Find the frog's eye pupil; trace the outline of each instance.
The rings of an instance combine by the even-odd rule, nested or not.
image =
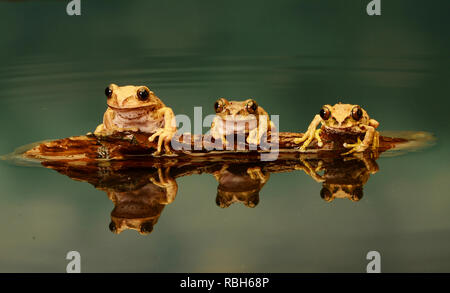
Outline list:
[[[140,100],[143,101],[147,100],[149,98],[150,94],[148,90],[149,89],[143,88],[142,88],[138,90],[137,95]]]
[[[326,108],[322,108],[319,113],[320,117],[324,120],[328,120],[330,116],[330,111]]]
[[[109,87],[108,86],[105,90],[105,94],[107,98],[110,98],[111,97],[113,92],[111,88]]]
[[[360,107],[356,107],[352,110],[352,114],[353,120],[354,118],[357,122],[358,121],[362,118],[363,114],[363,113]]]

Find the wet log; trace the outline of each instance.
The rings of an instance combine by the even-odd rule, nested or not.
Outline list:
[[[202,160],[209,160],[220,155],[229,154],[238,155],[237,159],[258,159],[262,153],[284,153],[298,153],[299,145],[294,143],[294,139],[302,137],[303,133],[280,132],[277,140],[262,147],[251,146],[246,143],[241,143],[236,139],[233,145],[229,144],[224,150],[220,141],[216,141],[207,135],[198,135],[184,134],[175,138],[177,147],[171,155],[165,154],[155,155],[156,143],[148,141],[149,134],[140,132],[118,132],[106,137],[90,134],[82,136],[76,136],[39,143],[30,149],[24,151],[22,155],[26,158],[44,161],[66,161],[70,160],[79,161],[115,160],[136,159],[142,160],[149,159],[160,161],[165,161],[175,158],[179,160],[196,158]],[[308,147],[305,153],[323,156],[336,156],[348,150],[342,146],[343,142],[351,143],[356,141],[358,135],[350,134],[336,136],[323,131],[322,136],[324,145],[319,148],[314,140]],[[380,144],[376,151],[378,154],[402,144],[408,143],[408,139],[392,137],[380,136]]]

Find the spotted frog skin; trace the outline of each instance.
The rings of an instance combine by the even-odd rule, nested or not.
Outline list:
[[[163,143],[166,155],[171,153],[170,142],[177,130],[175,124],[174,114],[171,108],[165,106],[163,102],[146,86],[119,86],[112,84],[105,89],[108,107],[103,117],[103,123],[98,126],[93,134],[98,135],[109,135],[115,132],[132,131],[140,131],[146,133],[152,134],[149,138],[150,142],[154,141],[158,136],[157,151],[155,154],[161,153]]]
[[[259,145],[264,134],[271,130],[275,129],[274,124],[270,121],[269,116],[265,110],[261,107],[252,99],[248,99],[244,101],[229,101],[224,98],[221,98],[216,101],[214,106],[216,115],[212,123],[210,132],[214,139],[221,139],[224,144],[226,144],[226,136],[241,133],[248,133],[246,141],[250,144]]]
[[[316,115],[303,136],[294,140],[294,143],[298,144],[303,143],[299,151],[304,152],[313,139],[316,139],[319,147],[323,146],[320,134],[323,128],[328,131],[339,133],[343,133],[364,134],[364,138],[362,141],[358,138],[357,142],[353,144],[344,143],[343,147],[351,149],[341,155],[344,155],[363,152],[371,146],[373,150],[377,150],[379,143],[379,133],[375,130],[380,124],[375,120],[370,118],[366,111],[358,105],[346,104],[338,103],[333,106],[329,105],[324,105],[318,114]],[[323,127],[320,129],[316,129],[320,123]]]

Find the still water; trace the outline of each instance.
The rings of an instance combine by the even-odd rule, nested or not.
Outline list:
[[[1,2],[0,7],[0,134],[0,154],[8,154],[19,146],[46,139],[62,138],[92,131],[101,121],[106,106],[103,90],[110,83],[147,85],[176,113],[193,117],[193,106],[203,107],[204,115],[213,114],[213,103],[219,97],[242,99],[252,97],[271,114],[280,114],[280,131],[303,132],[323,104],[333,104],[339,101],[361,105],[380,125],[380,131],[426,131],[438,138],[432,147],[398,156],[380,158],[377,162],[379,169],[364,185],[364,195],[358,202],[341,197],[327,203],[319,196],[322,186],[301,170],[272,173],[260,190],[257,204],[234,203],[224,209],[217,204],[218,180],[210,173],[175,178],[178,188],[175,200],[164,207],[151,233],[144,236],[131,229],[115,234],[110,231],[111,213],[115,207],[105,192],[41,166],[27,167],[0,161],[0,230],[0,272],[65,272],[67,251],[75,250],[81,253],[83,272],[365,272],[366,254],[373,249],[381,253],[382,272],[450,272],[450,182],[448,118],[449,68],[449,1],[384,1],[382,17],[367,17],[364,1],[319,1],[279,1],[263,5],[257,1],[229,1],[225,2],[195,1],[184,3],[173,1],[83,1],[82,17],[67,17],[64,1]]]

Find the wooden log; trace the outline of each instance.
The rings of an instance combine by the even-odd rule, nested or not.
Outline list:
[[[259,158],[262,153],[272,152],[287,153],[298,153],[299,145],[294,143],[294,139],[302,137],[303,133],[280,132],[278,136],[278,144],[274,143],[268,144],[269,148],[264,149],[235,141],[233,145],[225,149],[220,149],[223,143],[215,141],[209,135],[198,135],[184,134],[174,139],[182,149],[177,149],[170,155],[163,154],[155,156],[156,144],[148,141],[149,134],[138,132],[118,132],[106,137],[91,135],[77,136],[43,142],[22,153],[25,158],[37,159],[43,161],[62,161],[73,160],[77,161],[118,160],[137,158],[141,160],[150,159],[161,161],[166,161],[173,157],[179,160],[198,158],[209,159],[231,153],[237,155],[241,158]],[[312,142],[306,150],[306,154],[314,154],[322,156],[336,156],[348,150],[342,146],[343,142],[354,143],[359,135],[350,134],[337,136],[323,131],[322,136],[324,145],[319,148],[316,142]],[[409,139],[380,136],[380,143],[376,152],[379,154],[387,150],[408,142]]]

